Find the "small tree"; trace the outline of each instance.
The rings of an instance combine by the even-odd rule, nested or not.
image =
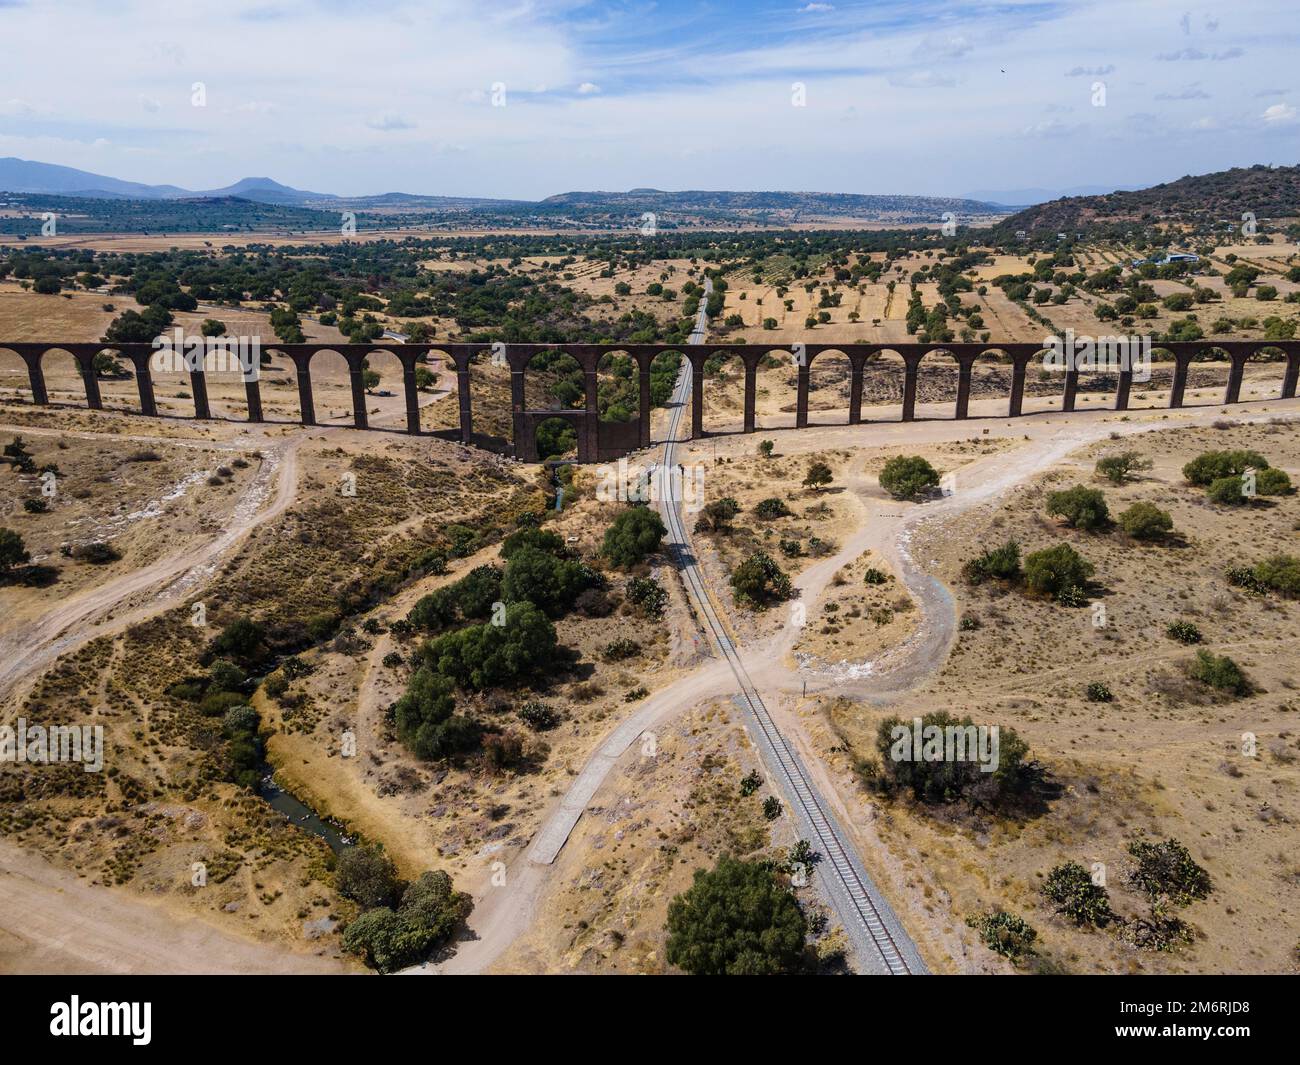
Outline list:
[[[1095,572],[1095,568],[1067,543],[1031,553],[1025,558],[1024,569],[1026,586],[1032,591],[1039,594],[1050,595],[1059,600],[1071,599],[1071,593],[1081,592]]]
[[[754,514],[758,519],[766,521],[774,520],[791,514],[789,507],[779,498],[772,497],[759,501],[754,508]]]
[[[1118,521],[1123,530],[1129,535],[1139,540],[1158,540],[1163,538],[1173,530],[1173,522],[1170,513],[1160,509],[1150,502],[1141,501],[1134,504],[1119,514]]]
[[[979,584],[988,579],[1010,581],[1020,576],[1020,553],[1019,544],[1014,540],[1010,540],[999,547],[988,550],[976,558],[968,561],[963,568],[963,576],[970,584]]]
[[[379,385],[381,381],[381,377],[378,372],[368,368],[363,371],[363,383],[364,387],[367,392],[373,392]]]
[[[814,461],[809,467],[802,486],[815,490],[829,484],[833,481],[833,473],[828,464],[820,461]]]
[[[764,553],[760,552],[751,555],[740,564],[731,575],[730,582],[739,601],[758,607],[764,606],[771,602],[787,600],[793,592],[789,578],[771,557]]]
[[[1119,454],[1104,457],[1096,463],[1095,470],[1098,475],[1104,477],[1113,484],[1120,485],[1129,480],[1134,471],[1150,469],[1152,465],[1151,460],[1145,460],[1135,451],[1126,451]]]
[[[7,575],[15,566],[24,565],[30,561],[30,555],[20,534],[8,528],[0,528],[0,576]]]
[[[757,449],[759,454],[764,458],[771,458],[775,444],[770,440],[764,440],[759,442]]]
[[[367,909],[388,904],[396,898],[399,886],[396,868],[391,859],[376,845],[351,847],[339,855],[335,876],[336,886],[340,894],[359,903],[362,907]]]
[[[626,569],[641,562],[650,554],[658,551],[666,530],[660,517],[655,511],[643,506],[632,506],[620,513],[612,524],[605,532],[601,552],[615,566]]]
[[[200,328],[202,335],[206,337],[220,337],[226,335],[226,327],[224,323],[219,320],[208,318],[203,321]]]
[[[434,386],[436,379],[434,373],[427,368],[422,366],[417,366],[415,370],[415,383],[418,391],[426,391]]]
[[[879,477],[880,486],[894,498],[900,500],[913,500],[939,484],[940,478],[939,474],[927,460],[920,456],[896,456],[886,461]]]
[[[1104,495],[1100,490],[1077,485],[1069,489],[1048,493],[1046,508],[1048,515],[1063,517],[1068,526],[1090,531],[1105,527],[1110,519]]]
[[[724,854],[712,870],[696,870],[692,887],[669,902],[666,953],[668,961],[692,975],[760,975],[790,973],[800,970],[807,922],[795,898],[766,863],[741,861]]]

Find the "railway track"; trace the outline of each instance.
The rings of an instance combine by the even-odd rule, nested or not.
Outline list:
[[[714,643],[729,665],[738,685],[737,701],[756,727],[752,730],[771,774],[777,779],[790,807],[807,830],[807,837],[823,857],[824,886],[864,968],[873,972],[894,975],[918,975],[928,972],[915,946],[845,840],[845,834],[817,790],[797,754],[785,740],[748,675],[743,662],[711,600],[695,562],[681,513],[681,500],[672,477],[681,416],[690,397],[691,381],[690,364],[685,361],[674,390],[674,404],[661,465],[655,470],[659,500],[668,526],[669,544],[699,616],[703,618]],[[697,331],[702,333],[705,323],[702,312]]]

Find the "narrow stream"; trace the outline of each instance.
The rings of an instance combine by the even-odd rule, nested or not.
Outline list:
[[[337,854],[354,845],[355,841],[350,837],[343,835],[338,826],[320,817],[309,807],[296,797],[279,786],[273,779],[273,767],[264,764],[262,777],[257,793],[274,809],[284,815],[301,829],[319,837]]]

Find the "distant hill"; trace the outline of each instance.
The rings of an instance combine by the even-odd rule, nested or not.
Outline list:
[[[297,205],[312,201],[334,199],[332,195],[294,189],[264,177],[245,178],[227,187],[213,190],[193,191],[171,185],[152,185],[122,180],[69,167],[8,157],[0,159],[0,190],[17,193],[64,195],[86,198],[141,199],[145,200],[237,197],[266,204]]]
[[[1066,197],[1101,195],[1116,191],[1131,191],[1135,186],[1124,186],[1090,185],[1059,189],[1035,188],[972,191],[967,194],[967,198],[1018,208],[1034,205]]]
[[[1220,221],[1240,223],[1243,212],[1252,211],[1258,219],[1292,217],[1300,213],[1300,166],[1274,167],[1260,165],[1189,177],[1139,190],[1058,199],[1022,210],[999,223],[999,230],[1006,232],[1073,232],[1132,223],[1153,224],[1164,222],[1213,223]]]
[[[541,212],[580,210],[585,214],[602,211],[621,217],[645,211],[708,218],[723,215],[749,220],[790,221],[844,218],[900,222],[940,224],[944,212],[951,211],[959,217],[1001,215],[1008,209],[995,204],[962,198],[901,195],[866,195],[805,192],[692,190],[673,192],[651,189],[634,189],[627,192],[575,191],[548,197],[536,205]]]

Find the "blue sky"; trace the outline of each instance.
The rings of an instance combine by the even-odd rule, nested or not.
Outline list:
[[[219,5],[172,0],[0,0],[0,35],[7,63],[0,77],[0,154],[71,165],[132,180],[210,189],[249,175],[266,175],[299,187],[352,195],[393,191],[534,198],[565,190],[632,187],[773,189],[957,195],[979,190],[1142,185],[1236,165],[1298,161],[1300,12],[1292,0],[1197,4],[1146,0],[975,3],[893,0],[872,3],[762,2],[504,0],[493,4],[426,0],[237,0]]]

